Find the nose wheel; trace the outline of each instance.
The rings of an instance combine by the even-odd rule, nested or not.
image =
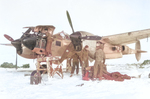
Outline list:
[[[41,73],[35,70],[35,71],[32,72],[30,78],[30,84],[37,84],[41,83],[41,78],[42,80]]]

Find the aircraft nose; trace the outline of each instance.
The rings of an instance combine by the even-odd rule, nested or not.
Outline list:
[[[38,38],[34,37],[29,37],[31,38],[24,38],[22,41],[23,45],[30,49],[31,50],[33,50],[36,45],[36,39]]]

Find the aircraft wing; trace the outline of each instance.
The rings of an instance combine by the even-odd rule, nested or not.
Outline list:
[[[0,44],[1,45],[10,46],[14,46],[11,44]]]
[[[138,40],[150,37],[150,29],[144,29],[146,30],[142,30],[130,32],[113,35],[107,36],[102,37],[102,40],[113,45],[124,45],[134,43],[138,41],[136,40]]]

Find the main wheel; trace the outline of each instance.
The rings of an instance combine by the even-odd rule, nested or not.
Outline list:
[[[41,83],[41,79],[42,79],[40,72],[37,72],[36,70],[32,72],[30,78],[30,84],[37,84]]]

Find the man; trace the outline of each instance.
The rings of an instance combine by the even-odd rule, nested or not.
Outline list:
[[[85,70],[86,72],[85,68],[89,66],[88,59],[88,46],[86,45],[82,51],[81,53],[82,67],[82,76],[86,75],[85,74]]]
[[[71,72],[71,65],[70,58],[68,58],[66,64],[66,72]]]
[[[76,66],[76,74],[78,74],[79,70],[79,56],[75,53],[71,59],[70,58],[70,62],[72,58],[73,60],[73,64],[70,77],[72,77],[74,73],[75,68]]]
[[[103,72],[103,65],[105,61],[105,55],[103,50],[104,46],[104,44],[102,42],[98,41],[96,45],[95,59],[94,67],[94,71],[93,80],[96,80],[94,79],[99,78],[99,80],[102,80]]]

